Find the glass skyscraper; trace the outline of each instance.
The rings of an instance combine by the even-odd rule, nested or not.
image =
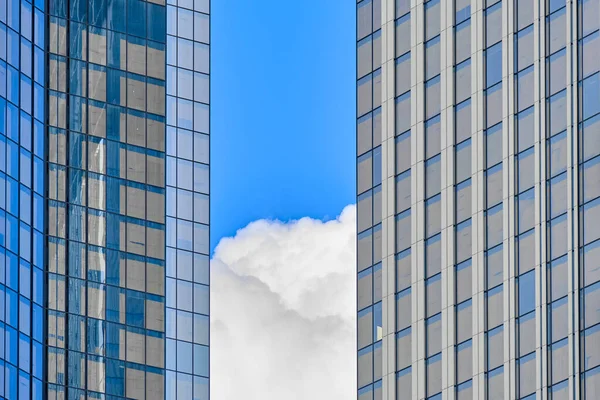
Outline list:
[[[357,237],[358,400],[464,399],[506,400],[510,399],[587,400],[600,398],[600,60],[600,0],[357,0]]]
[[[39,0],[0,0],[0,399],[180,399],[209,400],[209,194],[210,0]]]

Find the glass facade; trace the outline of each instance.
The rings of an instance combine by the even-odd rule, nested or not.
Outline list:
[[[209,225],[209,48],[209,0],[172,0],[167,3],[167,114],[166,139],[167,143],[166,188],[167,277],[166,282],[166,398],[208,400],[209,388]]]
[[[451,399],[596,399],[600,390],[600,313],[600,274],[596,273],[600,251],[600,230],[594,222],[600,220],[600,65],[594,56],[600,49],[600,2],[596,0],[472,0],[437,1],[357,0],[357,224],[358,400]]]
[[[45,83],[46,66],[44,56],[46,29],[44,2],[11,0],[0,2],[0,398],[19,399],[41,398],[43,391],[45,354],[44,345],[45,318],[44,257],[44,230],[47,211],[44,206],[45,186],[45,133],[44,124],[46,112]]]
[[[208,399],[209,341],[209,67],[210,19],[209,0],[171,2],[132,0],[2,0],[0,10],[0,399]]]

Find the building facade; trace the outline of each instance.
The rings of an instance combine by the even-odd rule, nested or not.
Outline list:
[[[357,0],[357,256],[358,400],[449,399],[548,399],[554,400],[595,399],[600,397],[600,111],[600,1],[596,0]]]
[[[0,399],[209,399],[209,190],[210,0],[171,1],[157,0],[51,0],[47,1],[7,0],[0,2],[0,343]]]

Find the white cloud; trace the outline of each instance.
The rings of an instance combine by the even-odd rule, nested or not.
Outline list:
[[[288,222],[259,220],[238,231],[235,237],[222,239],[215,251],[211,267],[211,400],[323,400],[352,398],[356,396],[355,279],[355,205],[346,207],[336,220],[325,222],[308,218]]]

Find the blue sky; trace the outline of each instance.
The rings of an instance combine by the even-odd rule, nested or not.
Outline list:
[[[305,216],[322,219],[335,218],[345,206],[355,202],[355,3],[347,0],[331,0],[310,2],[271,0],[220,0],[212,2],[211,17],[211,180],[211,250],[223,236],[230,236],[250,222],[262,218],[293,219]]]

